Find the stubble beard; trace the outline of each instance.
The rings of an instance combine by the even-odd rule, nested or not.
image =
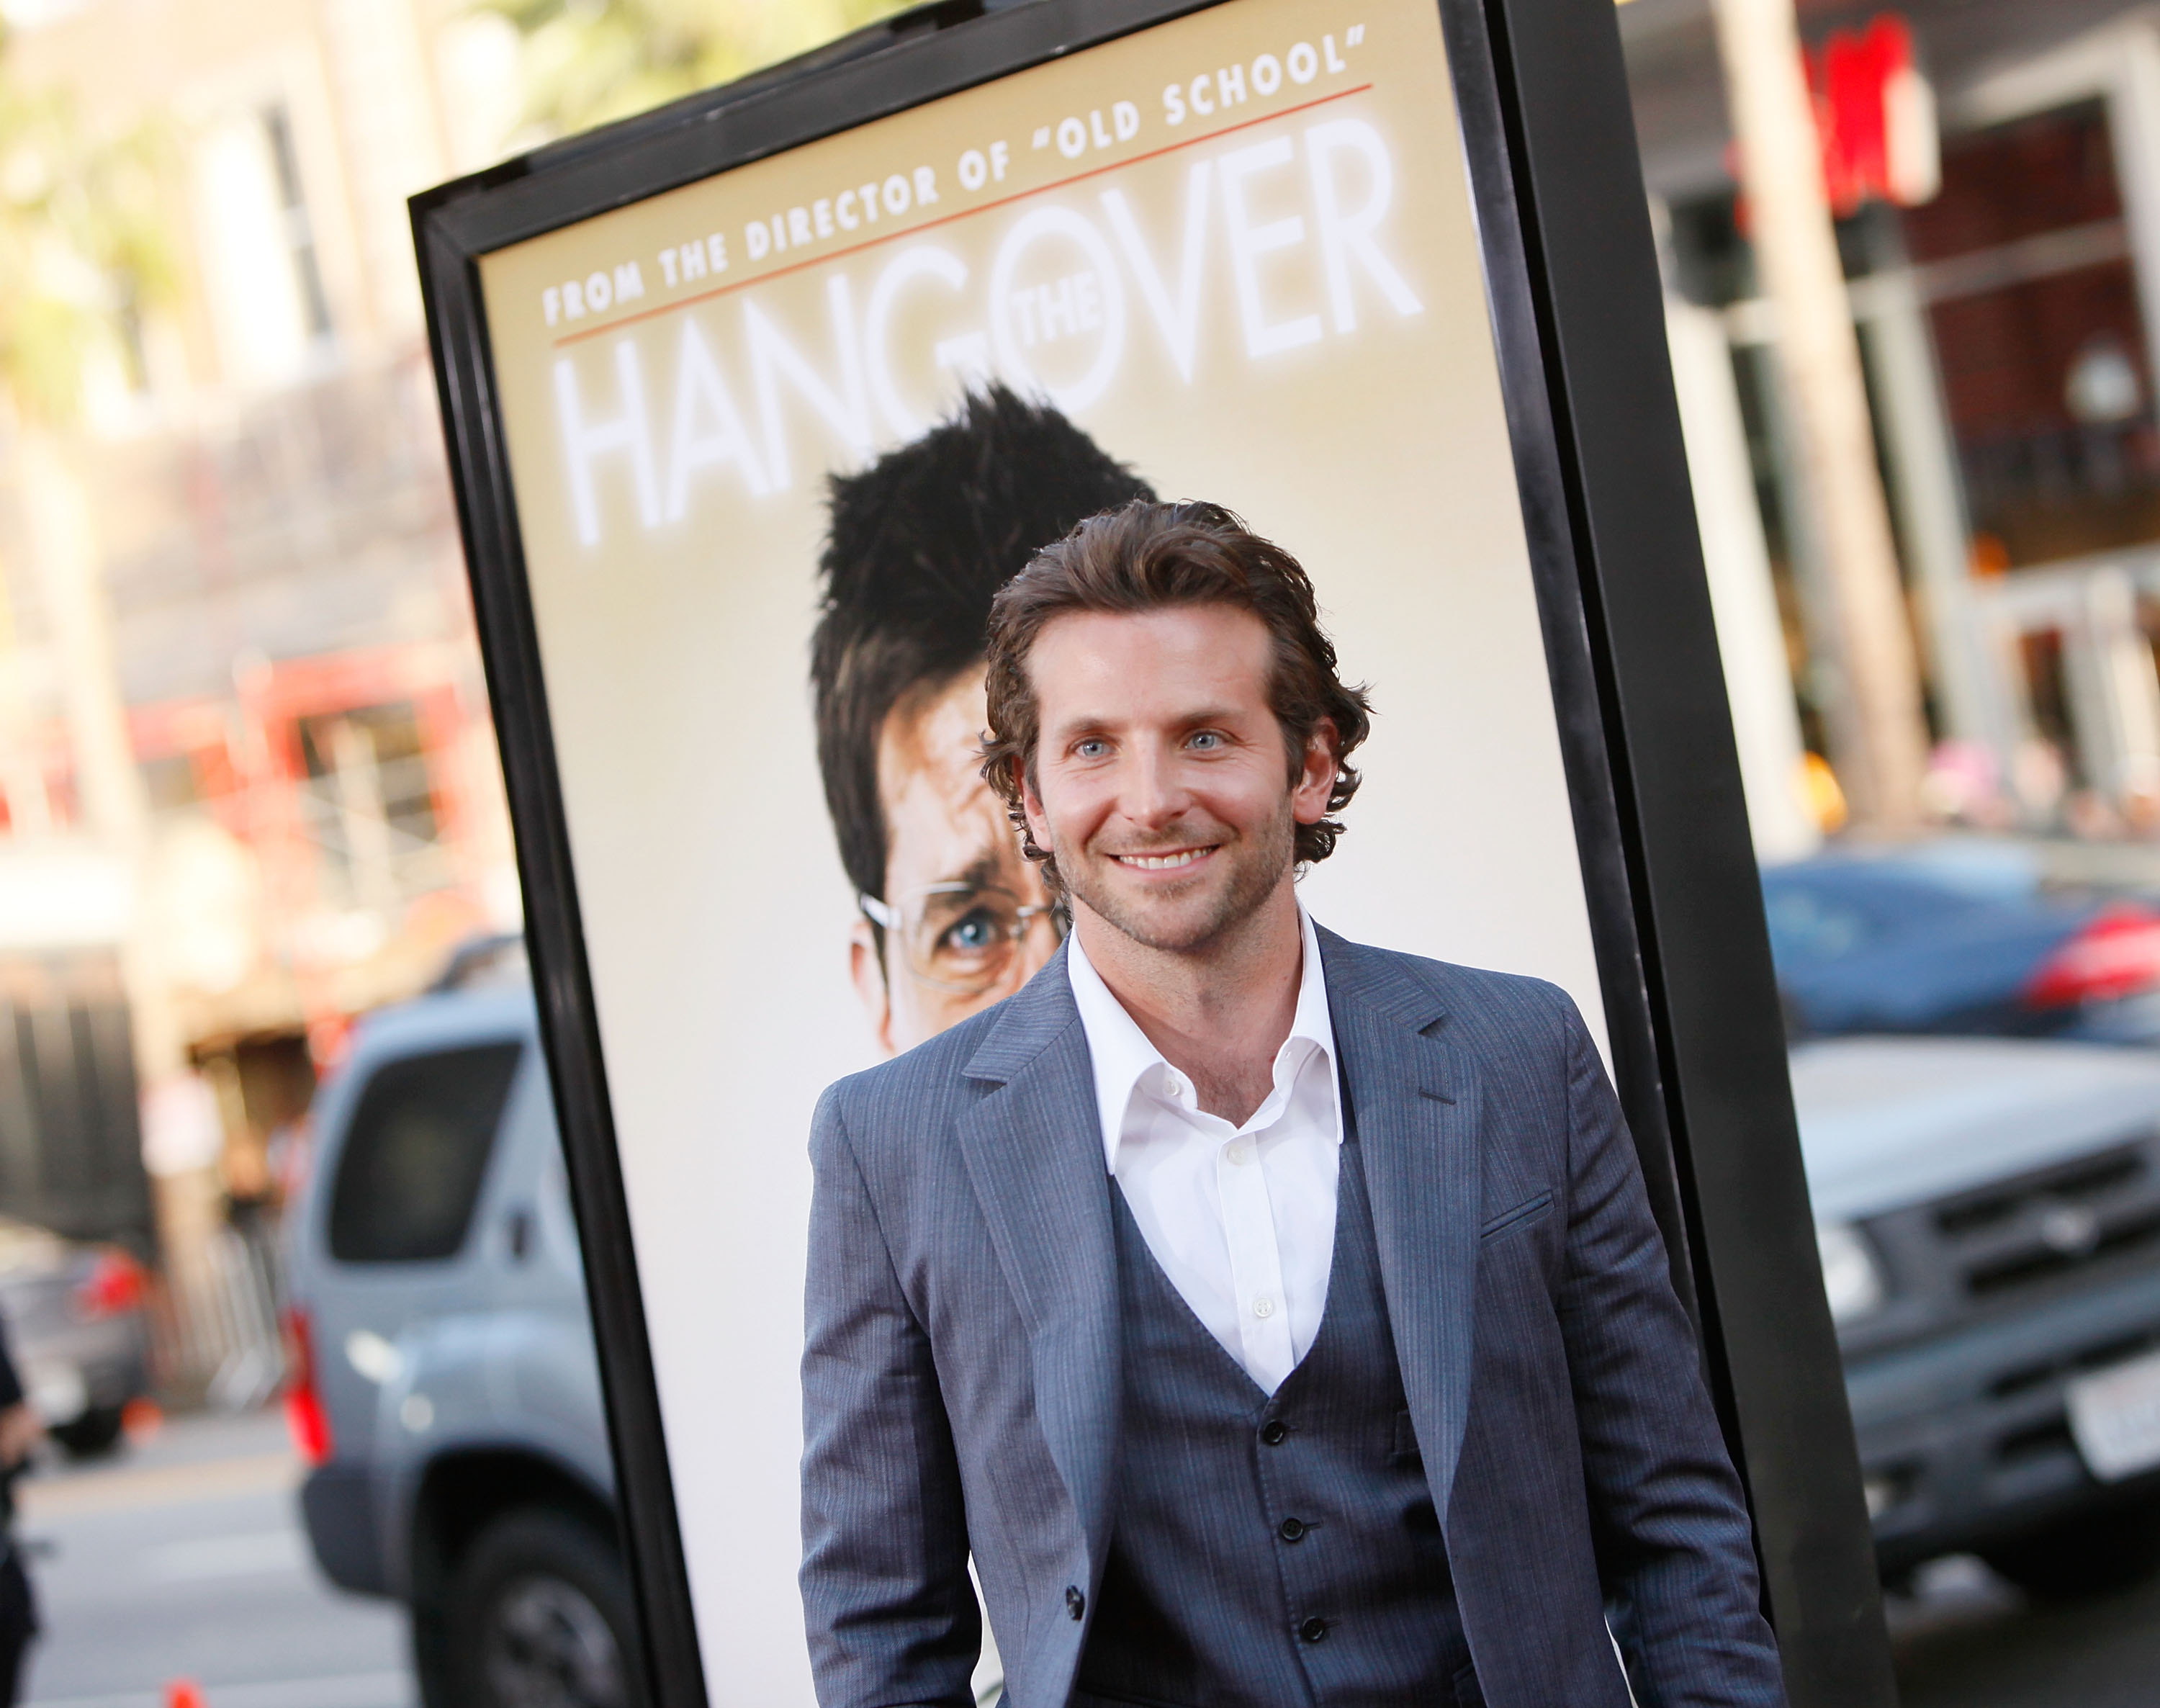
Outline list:
[[[1159,901],[1171,905],[1156,910],[1138,902],[1105,879],[1112,858],[1062,848],[1055,849],[1058,875],[1067,891],[1114,928],[1144,947],[1167,953],[1194,953],[1223,938],[1261,908],[1294,864],[1296,827],[1287,793],[1275,817],[1252,837],[1224,838],[1217,854],[1230,866],[1227,880],[1219,882],[1211,901],[1196,917],[1171,921],[1155,915],[1175,912],[1176,896],[1160,895]],[[1165,839],[1165,848],[1190,844],[1189,837]]]

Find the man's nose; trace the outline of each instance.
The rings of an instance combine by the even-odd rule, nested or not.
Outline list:
[[[1137,824],[1155,828],[1171,823],[1181,815],[1188,802],[1169,756],[1151,749],[1145,749],[1133,755],[1119,803],[1126,818]]]

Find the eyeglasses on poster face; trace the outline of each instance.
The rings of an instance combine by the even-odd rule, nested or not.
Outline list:
[[[1062,942],[1067,927],[1057,904],[1030,904],[1006,888],[948,880],[911,889],[890,902],[865,895],[857,898],[863,912],[900,946],[901,963],[913,979],[933,989],[967,996],[978,995],[996,986],[1010,972],[1025,938],[1041,922]]]

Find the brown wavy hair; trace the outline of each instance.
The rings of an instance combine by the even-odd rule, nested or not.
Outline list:
[[[989,617],[986,669],[989,729],[982,750],[984,778],[1004,801],[1029,859],[1041,864],[1054,892],[1061,887],[1053,858],[1036,843],[1026,822],[1020,778],[1036,785],[1041,713],[1027,667],[1033,643],[1048,622],[1069,613],[1135,614],[1180,605],[1223,605],[1250,612],[1264,624],[1273,641],[1269,702],[1284,734],[1289,775],[1295,780],[1311,735],[1325,720],[1334,726],[1337,775],[1322,820],[1295,827],[1295,860],[1302,866],[1328,858],[1344,828],[1337,818],[1360,787],[1360,773],[1347,761],[1370,732],[1371,706],[1364,688],[1342,683],[1333,645],[1321,627],[1311,580],[1290,553],[1249,530],[1238,516],[1205,501],[1171,504],[1138,499],[1083,521],[1062,538],[1041,550],[996,594]]]

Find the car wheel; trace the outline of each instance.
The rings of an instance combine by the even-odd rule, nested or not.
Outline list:
[[[70,1457],[78,1459],[95,1458],[112,1452],[120,1443],[123,1431],[123,1413],[120,1407],[100,1407],[90,1409],[70,1422],[52,1426],[49,1432]]]
[[[637,1708],[645,1699],[636,1677],[634,1614],[627,1580],[615,1548],[589,1525],[563,1513],[532,1509],[497,1519],[481,1534],[460,1564],[450,1593],[447,1637],[455,1700],[470,1708]]]
[[[2059,1524],[1982,1551],[1986,1562],[2000,1575],[2037,1600],[2062,1602],[2133,1586],[2160,1569],[2160,1502],[2147,1500]]]

